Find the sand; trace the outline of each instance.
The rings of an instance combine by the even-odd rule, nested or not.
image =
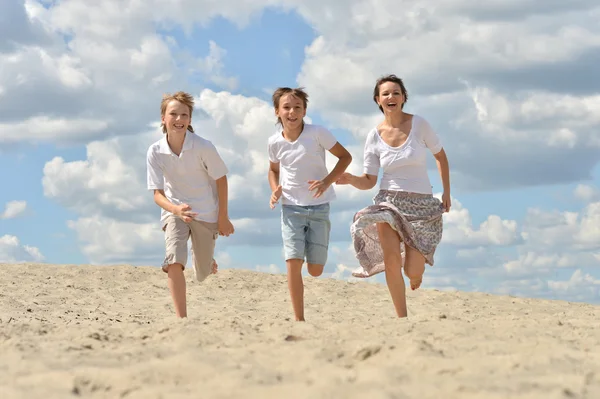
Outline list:
[[[109,266],[67,266],[43,264],[0,265],[0,395],[1,399],[23,398],[311,398],[492,398],[600,398],[600,307],[584,304],[489,295],[481,293],[442,292],[426,288],[409,293],[409,318],[397,320],[385,285],[339,281],[327,278],[305,278],[306,323],[293,322],[285,276],[230,269],[222,270],[202,283],[194,282],[188,269],[188,320],[175,319],[164,275],[157,267]]]

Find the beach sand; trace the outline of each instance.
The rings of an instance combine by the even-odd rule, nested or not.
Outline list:
[[[424,288],[408,294],[409,319],[397,319],[385,285],[305,277],[306,323],[294,322],[285,276],[226,268],[202,283],[194,282],[188,268],[188,320],[175,319],[165,275],[158,267],[110,266],[68,266],[44,264],[0,264],[0,399],[25,398],[307,398],[311,399],[350,398],[491,398],[600,398],[600,306],[464,292],[443,292]]]

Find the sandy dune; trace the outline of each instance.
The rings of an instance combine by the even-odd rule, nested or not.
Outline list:
[[[164,274],[156,267],[108,266],[0,265],[0,395],[1,399],[24,398],[312,398],[544,398],[600,398],[600,306],[514,298],[472,293],[450,293],[424,289],[409,294],[409,319],[395,319],[386,286],[323,279],[306,278],[306,323],[292,322],[285,276],[235,270],[222,270],[202,284],[194,283],[188,274],[188,320],[174,319]]]

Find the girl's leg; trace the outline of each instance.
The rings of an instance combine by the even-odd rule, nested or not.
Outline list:
[[[409,247],[405,245],[406,258],[404,265],[404,274],[409,278],[412,291],[420,287],[425,269],[425,258],[420,252],[413,248]]]
[[[290,259],[286,260],[287,270],[288,287],[295,316],[295,321],[304,321],[304,289],[302,275],[302,271],[303,259]]]
[[[391,228],[388,223],[378,223],[377,227],[384,258],[386,282],[398,317],[407,317],[407,310],[405,289],[405,285],[402,273],[402,258],[400,246],[401,241],[396,231]]]

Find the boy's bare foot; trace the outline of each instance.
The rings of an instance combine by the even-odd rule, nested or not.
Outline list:
[[[414,290],[418,289],[420,286],[422,282],[422,276],[416,279],[411,279],[410,281],[411,289]]]
[[[218,271],[218,265],[216,261],[216,260],[213,259],[212,272],[212,274],[216,274]]]

